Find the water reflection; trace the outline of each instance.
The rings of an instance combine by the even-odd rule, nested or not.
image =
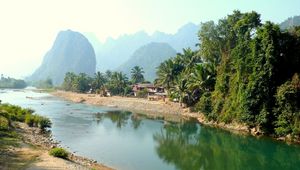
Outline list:
[[[38,93],[30,91],[22,92],[9,90],[4,93],[0,93],[0,100],[28,108],[32,108],[41,114],[50,118],[53,123],[52,132],[56,140],[61,141],[62,145],[79,154],[99,161],[109,166],[124,170],[135,170],[139,169],[148,170],[159,169],[168,170],[179,169],[177,170],[212,169],[270,169],[274,170],[281,169],[299,169],[300,165],[300,148],[292,145],[290,146],[282,143],[267,139],[258,139],[251,137],[232,134],[218,129],[203,127],[196,123],[190,122],[172,123],[159,120],[153,120],[141,115],[124,111],[112,111],[112,108],[99,107],[83,104],[73,103],[59,99],[48,94]],[[40,100],[33,100],[25,97],[30,96]]]
[[[127,111],[121,111],[118,110],[114,111],[110,111],[105,113],[101,113],[99,112],[94,114],[94,120],[96,120],[97,124],[101,123],[104,119],[110,119],[112,123],[116,125],[116,127],[120,129],[128,124],[129,124],[129,119],[131,125],[134,129],[138,129],[140,126],[142,122],[143,116],[138,114],[132,114],[131,112]]]
[[[174,164],[177,169],[185,170],[208,169],[206,170],[215,169],[270,169],[274,170],[278,169],[297,169],[300,165],[300,156],[299,147],[286,145],[281,143],[274,144],[275,142],[267,139],[263,140],[258,140],[252,137],[231,134],[220,130],[209,128],[201,128],[198,124],[186,122],[179,124],[166,124],[159,133],[154,134],[154,139],[158,144],[156,151],[159,157],[169,164]]]

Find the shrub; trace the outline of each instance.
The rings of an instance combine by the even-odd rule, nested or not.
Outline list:
[[[50,128],[52,124],[49,118],[44,117],[40,117],[39,121],[39,125],[40,129],[44,131],[46,128]]]
[[[50,150],[49,153],[51,156],[57,157],[65,159],[68,157],[68,153],[65,149],[61,148],[54,148]]]
[[[137,97],[142,98],[146,98],[148,95],[148,90],[146,88],[137,92]]]
[[[25,117],[25,122],[29,127],[33,127],[34,125],[34,121],[35,121],[33,116],[30,114],[26,114]]]
[[[201,97],[197,104],[195,106],[197,111],[201,111],[202,112],[207,116],[212,112],[211,95],[211,93],[207,92],[205,92]]]
[[[0,130],[8,130],[9,128],[9,120],[7,118],[0,115]]]
[[[299,135],[300,133],[299,128],[300,130],[300,83],[298,74],[294,74],[292,81],[288,81],[280,86],[278,87],[276,95],[276,102],[277,108],[274,109],[277,117],[277,119],[275,122],[275,133],[280,136],[283,136],[288,134]]]

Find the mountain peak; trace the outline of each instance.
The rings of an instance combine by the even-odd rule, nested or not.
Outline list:
[[[47,78],[51,78],[54,84],[58,85],[62,83],[66,72],[85,73],[91,75],[95,73],[96,62],[94,49],[90,43],[85,36],[78,32],[70,30],[60,31],[57,36],[53,44],[52,48],[48,51],[44,57],[42,64],[32,75],[29,79],[33,81],[43,80]]]

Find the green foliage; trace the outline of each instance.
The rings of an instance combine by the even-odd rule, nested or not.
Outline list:
[[[5,125],[6,127],[5,119],[7,120],[8,126],[10,126],[10,122],[13,121],[25,122],[28,126],[33,127],[38,127],[43,131],[47,129],[45,128],[49,128],[51,127],[51,123],[50,119],[47,118],[39,115],[33,114],[35,112],[31,109],[24,109],[18,106],[6,104],[0,104],[0,115],[2,122],[3,120],[3,125]]]
[[[33,83],[32,82],[33,86],[34,86],[41,89],[49,89],[53,88],[53,82],[51,78],[46,78],[48,79],[38,81]]]
[[[69,91],[84,93],[87,92],[105,94],[107,90],[108,91],[113,95],[127,95],[131,93],[131,89],[127,76],[121,72],[112,72],[108,70],[105,74],[101,73],[102,72],[97,72],[94,77],[90,77],[83,73],[79,73],[81,74],[77,75],[74,73],[70,72],[66,73],[62,87],[64,90]]]
[[[127,95],[125,94],[129,91],[125,91],[129,83],[127,76],[121,72],[114,72],[111,74],[111,78],[108,80],[107,85],[106,84],[108,90],[114,95]]]
[[[210,115],[212,111],[211,95],[211,93],[210,92],[206,92],[203,94],[202,95],[200,99],[196,104],[195,106],[196,110],[198,110],[205,114],[208,118],[211,118],[211,115]]]
[[[26,114],[25,117],[25,122],[29,127],[33,127],[35,122],[35,120],[34,116],[33,116],[30,114]]]
[[[299,85],[294,84],[299,84],[300,62],[300,27],[295,27],[285,31],[281,31],[278,25],[268,22],[262,24],[260,20],[260,15],[255,12],[242,13],[239,11],[232,12],[234,13],[222,19],[216,24],[212,21],[202,24],[202,27],[198,35],[201,42],[199,51],[184,50],[184,54],[179,54],[172,58],[165,61],[158,67],[156,84],[165,87],[168,91],[169,98],[175,99],[188,105],[195,105],[196,109],[204,113],[209,119],[227,123],[234,121],[246,123],[251,127],[258,127],[265,133],[275,133],[280,136],[289,134],[298,135],[300,131],[299,118]]]
[[[5,78],[2,74],[1,76],[0,81],[0,88],[8,88],[21,89],[26,87],[27,85],[25,81],[23,80],[16,79],[8,77],[9,78]]]
[[[134,66],[131,70],[131,80],[133,84],[140,83],[144,81],[144,79],[143,72],[144,74],[143,68],[138,66]]]
[[[50,150],[49,153],[51,156],[57,157],[65,159],[68,157],[68,153],[65,149],[61,148],[54,148]]]
[[[0,131],[4,130],[8,130],[9,128],[9,120],[5,117],[0,115]]]
[[[288,81],[279,87],[278,87],[276,95],[276,101],[277,107],[275,111],[277,117],[277,121],[275,121],[275,131],[277,135],[285,135],[290,134],[299,135],[300,133],[300,85],[299,74],[295,74],[293,77],[292,81]]]
[[[92,86],[91,84],[92,92],[95,92],[103,87],[104,87],[104,86],[107,81],[107,79],[103,73],[99,72],[98,71],[95,75],[95,77],[92,81]]]
[[[145,87],[144,89],[137,92],[137,97],[142,98],[146,98],[148,95],[148,91]]]
[[[67,72],[65,76],[64,81],[62,86],[64,90],[68,91],[79,92],[81,93],[89,91],[91,88],[92,81],[93,81],[91,77],[90,77],[86,74],[85,73],[81,73],[77,75],[76,74],[71,72]]]

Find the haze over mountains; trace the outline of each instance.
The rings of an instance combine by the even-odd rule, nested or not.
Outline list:
[[[89,42],[87,38],[80,33],[69,30],[59,32],[54,43],[52,47],[46,54],[43,59],[42,65],[27,79],[33,81],[44,80],[50,77],[55,85],[59,85],[63,82],[64,78],[66,72],[85,73],[89,75],[93,75],[96,70],[96,60],[94,50],[92,46]]]
[[[133,34],[127,34],[123,35],[116,39],[109,38],[105,43],[100,43],[96,37],[91,34],[85,34],[89,40],[93,45],[95,50],[97,61],[97,70],[102,71],[106,71],[107,69],[114,70],[124,63],[129,60],[130,56],[132,56],[135,51],[142,46],[154,42],[167,43],[178,52],[182,52],[182,49],[190,47],[190,48],[194,49],[198,48],[195,45],[199,42],[197,34],[199,30],[200,26],[192,23],[188,23],[180,28],[175,34],[169,34],[162,32],[157,31],[150,35],[143,31],[140,31]]]
[[[283,29],[287,29],[294,26],[300,26],[300,15],[298,16],[290,17],[281,23],[280,24],[280,28]]]
[[[146,80],[153,81],[156,76],[155,72],[160,63],[169,58],[174,56],[184,48],[191,48],[193,51],[197,49],[196,45],[199,41],[197,36],[200,26],[192,23],[188,23],[180,28],[175,34],[169,34],[157,31],[150,35],[144,31],[140,31],[133,34],[125,34],[115,39],[109,38],[103,43],[100,42],[93,33],[85,33],[83,34],[69,30],[60,32],[57,37],[51,49],[45,55],[41,66],[27,79],[31,81],[44,80],[48,78],[52,79],[54,84],[58,85],[62,83],[66,72],[85,73],[92,76],[97,71],[103,72],[107,70],[118,71],[123,71],[129,78],[131,67],[138,66],[142,67],[145,72],[145,76]],[[287,19],[279,24],[281,29],[286,29],[292,26],[300,26],[300,16],[295,16]]]
[[[176,55],[176,50],[166,43],[162,43],[152,42],[141,47],[135,51],[128,61],[127,61],[118,68],[116,70],[121,71],[130,76],[131,70],[134,66],[138,66],[142,67],[145,73],[144,74],[145,79],[149,81],[153,81],[156,77],[156,69],[160,64],[162,62]]]

